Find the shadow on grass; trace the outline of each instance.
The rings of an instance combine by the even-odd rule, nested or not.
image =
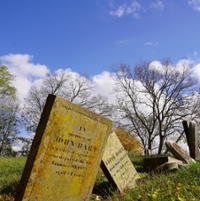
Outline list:
[[[17,181],[10,183],[10,184],[0,188],[0,193],[1,197],[0,201],[2,199],[3,201],[7,201],[7,200],[11,201],[15,199],[14,198],[16,194],[18,185],[19,185],[19,181]]]

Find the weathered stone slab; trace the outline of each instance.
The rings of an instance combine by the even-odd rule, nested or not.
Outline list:
[[[180,160],[178,160],[174,158],[167,156],[151,156],[153,157],[148,157],[143,159],[143,163],[144,171],[147,172],[155,171],[155,169],[164,164],[169,164],[173,163],[182,164],[184,163]]]
[[[22,177],[20,185],[21,189],[15,201],[56,201],[82,201],[88,200],[94,185],[102,157],[104,148],[108,137],[111,131],[112,125],[111,121],[81,107],[63,99],[52,95],[49,95],[39,124],[36,133],[31,149]]]
[[[186,120],[182,122],[183,124],[184,129],[186,136],[187,140],[190,153],[190,157],[191,157],[196,160],[200,159],[200,153],[198,145],[199,144],[198,141],[198,129],[197,124],[193,121],[186,121]]]
[[[124,148],[117,136],[115,132],[112,132],[109,137],[105,148],[102,160],[101,167],[104,173],[108,179],[120,192],[124,192],[125,189],[129,188],[129,189],[134,187],[137,179],[141,178],[140,177],[135,169]]]
[[[180,162],[174,162],[176,161],[172,162],[167,162],[159,166],[152,171],[155,173],[159,173],[165,171],[175,171],[184,167],[188,167],[189,164],[183,164],[183,162],[178,160]]]
[[[188,155],[186,151],[185,151],[176,143],[172,141],[167,141],[166,144],[167,148],[173,155],[176,159],[183,161],[186,163],[195,162],[194,159],[193,159]]]
[[[191,121],[185,120],[182,122],[184,130],[188,144],[189,147],[189,122]]]
[[[178,167],[178,163],[174,162],[167,162],[159,166],[152,171],[155,173],[159,173],[165,171],[172,171],[180,169]]]

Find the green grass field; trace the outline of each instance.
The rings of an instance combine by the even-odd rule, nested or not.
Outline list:
[[[161,174],[157,174],[149,176],[142,178],[137,187],[123,195],[124,196],[115,195],[109,200],[118,201],[137,201],[153,201],[151,200],[160,201],[193,201],[191,200],[200,201],[200,163],[196,163],[191,165],[190,167],[179,170],[176,172],[166,172]]]
[[[14,200],[13,198],[16,191],[16,187],[20,179],[24,166],[26,161],[26,157],[19,157],[15,158],[11,157],[0,157],[0,199],[1,201]]]
[[[166,172],[161,174],[149,175],[143,172],[142,165],[142,156],[132,156],[131,159],[140,175],[141,175],[141,180],[137,184],[135,188],[126,192],[122,195],[112,191],[111,187],[109,183],[100,170],[96,181],[94,190],[90,200],[125,201],[185,201],[200,200],[200,162],[190,165],[190,167],[179,170],[175,172]],[[13,201],[16,190],[18,184],[26,161],[26,157],[19,157],[15,158],[9,157],[0,157],[0,201]]]

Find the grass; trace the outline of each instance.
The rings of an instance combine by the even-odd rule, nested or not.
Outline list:
[[[135,189],[129,191],[125,194],[123,196],[115,195],[108,200],[114,201],[133,201],[131,200],[138,201],[153,201],[151,200],[160,201],[184,201],[193,200],[200,201],[200,163],[196,163],[187,168],[171,173],[167,172],[160,174],[153,175],[141,180]]]
[[[175,172],[169,172],[165,171],[165,172],[159,174],[149,175],[143,172],[142,156],[134,156],[133,154],[130,158],[139,174],[140,174],[141,178],[137,183],[136,187],[134,189],[126,191],[123,195],[116,193],[108,193],[105,197],[104,193],[106,193],[105,190],[101,193],[100,193],[95,197],[93,194],[93,200],[97,199],[102,198],[102,200],[113,201],[190,201],[200,201],[200,162],[195,163],[186,168],[181,169]]]
[[[191,165],[187,168],[181,169],[175,172],[166,172],[158,174],[150,175],[143,172],[142,161],[142,156],[136,156],[132,155],[130,157],[141,177],[134,189],[126,191],[125,193],[120,195],[116,192],[114,192],[108,181],[103,174],[101,170],[99,171],[98,175],[92,195],[90,200],[123,201],[177,201],[200,200],[200,162]],[[25,157],[13,158],[0,157],[0,201],[13,201],[16,190],[17,185],[21,176],[25,163],[26,159]]]
[[[26,157],[19,157],[15,158],[11,157],[0,157],[0,201],[14,200],[14,196],[16,191],[16,186],[18,185],[24,166],[26,161]]]

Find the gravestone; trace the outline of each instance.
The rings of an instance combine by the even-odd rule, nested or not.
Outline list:
[[[153,173],[159,173],[165,171],[175,171],[182,168],[187,167],[188,167],[189,164],[183,164],[183,162],[178,160],[180,162],[167,162],[159,166],[153,170]]]
[[[188,144],[190,154],[190,158],[191,157],[196,160],[199,159],[200,159],[200,153],[198,145],[198,131],[197,124],[193,121],[186,121],[186,120],[182,122],[183,124],[184,129],[186,136]]]
[[[150,172],[155,171],[155,169],[164,164],[171,164],[175,163],[179,164],[183,164],[183,162],[182,161],[169,156],[154,156],[150,157],[145,157],[143,160],[143,167],[145,172]]]
[[[21,180],[19,192],[16,198],[16,201],[42,201],[46,200],[51,201],[82,201],[88,200],[92,191],[96,178],[102,157],[104,148],[108,137],[111,131],[112,125],[111,121],[88,110],[63,99],[52,95],[49,95],[42,115],[36,133]]]
[[[144,155],[147,156],[151,156],[152,154],[152,153],[150,149],[145,149],[144,151]]]
[[[122,145],[115,132],[112,132],[109,136],[104,152],[102,160],[101,167],[105,175],[108,179],[120,192],[124,192],[125,189],[129,188],[129,189],[134,187],[137,179],[141,178],[140,177],[134,167],[131,161],[128,156],[126,151]]]
[[[173,154],[176,159],[183,161],[186,163],[195,162],[194,159],[193,159],[188,155],[186,151],[185,151],[176,143],[172,141],[167,141],[166,144],[167,149]]]

